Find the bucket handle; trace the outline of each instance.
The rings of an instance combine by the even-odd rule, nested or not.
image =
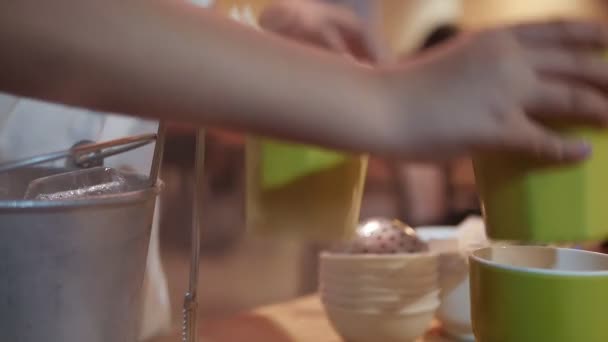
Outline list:
[[[68,150],[66,150],[39,155],[15,161],[0,163],[0,173],[6,172],[25,167],[34,166],[62,159],[71,159],[75,165],[82,167],[86,167],[86,165],[97,164],[105,158],[126,152],[146,145],[157,140],[159,134],[152,133],[142,135],[130,136],[103,142],[78,145]]]

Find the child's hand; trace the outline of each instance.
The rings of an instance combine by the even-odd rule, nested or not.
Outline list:
[[[364,61],[377,62],[383,58],[379,44],[354,12],[345,7],[329,4],[314,0],[278,0],[264,10],[260,18],[260,24],[262,28],[285,37],[323,47],[340,54],[351,56]]]
[[[540,158],[559,162],[580,160],[589,155],[590,149],[584,142],[566,140],[538,123],[564,120],[604,126],[608,123],[608,64],[601,54],[608,46],[608,29],[603,25],[590,23],[557,22],[553,23],[532,24],[486,31],[462,36],[443,48],[409,62],[401,72],[383,72],[384,80],[389,79],[395,113],[402,115],[396,129],[402,129],[401,138],[394,150],[401,155],[439,158],[477,151],[502,151],[521,152]],[[405,146],[407,151],[398,151]]]

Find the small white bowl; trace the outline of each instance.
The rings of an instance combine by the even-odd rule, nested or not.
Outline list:
[[[443,332],[448,336],[458,341],[476,341],[472,332],[472,326],[470,309],[469,280],[466,276],[465,280],[460,283],[446,295],[441,298],[441,304],[437,312],[436,318],[442,323]]]
[[[399,270],[404,268],[419,269],[426,269],[428,265],[436,263],[437,254],[433,253],[420,253],[384,254],[350,254],[323,252],[320,258],[322,264],[329,269],[335,269],[347,271],[359,271],[363,269],[374,271],[383,270]]]
[[[319,291],[324,294],[336,298],[350,299],[367,298],[398,298],[405,299],[414,298],[419,298],[427,294],[437,290],[440,288],[435,284],[429,284],[429,286],[422,288],[392,290],[394,289],[372,288],[340,288],[328,286],[320,286]]]
[[[431,252],[436,253],[451,252],[459,250],[460,244],[457,227],[449,226],[430,226],[426,227],[420,227],[415,229],[418,237],[428,245]]]
[[[434,281],[438,276],[438,256],[430,253],[382,255],[354,255],[330,253],[322,253],[320,260],[320,282],[350,284],[368,284],[374,286],[380,286],[385,283],[390,288],[401,287],[407,284],[427,280]]]
[[[416,230],[420,238],[429,244],[431,252],[439,253],[439,285],[441,289],[441,304],[437,311],[437,319],[441,322],[443,332],[448,336],[460,341],[473,341],[472,326],[470,310],[469,277],[469,268],[465,251],[461,251],[461,244],[457,227],[421,227]]]
[[[433,310],[439,307],[440,302],[439,297],[439,290],[435,290],[423,295],[404,297],[400,296],[366,297],[342,297],[326,293],[321,291],[321,300],[326,304],[342,308],[347,310],[369,312],[416,312],[426,310]]]
[[[390,297],[394,302],[413,301],[421,298],[438,289],[438,259],[436,255],[425,254],[415,255],[364,255],[334,255],[327,253],[321,257],[320,288],[322,294],[336,300],[345,301],[378,300],[388,301]],[[374,271],[367,268],[356,271],[356,266],[362,264],[355,262],[361,260],[368,262],[388,261],[389,265],[394,265],[402,260],[406,260],[402,267],[395,269],[381,269],[382,263],[378,263]],[[350,263],[351,268],[347,271],[341,270],[338,266],[331,269],[326,268],[328,262],[340,263],[341,262]],[[421,264],[412,260],[423,260]],[[426,267],[420,267],[423,263]]]
[[[439,277],[437,269],[431,270],[423,274],[409,274],[404,271],[402,275],[401,274],[385,275],[355,274],[351,275],[334,273],[323,270],[320,273],[320,280],[321,286],[348,290],[353,289],[353,290],[366,288],[377,289],[384,289],[398,291],[433,287],[437,284]]]
[[[356,254],[322,253],[320,260],[320,287],[321,297],[331,322],[340,335],[350,342],[409,342],[424,334],[432,321],[439,304],[438,269],[438,255],[431,253],[397,254]]]
[[[325,305],[325,310],[330,322],[335,329],[346,341],[353,342],[409,342],[414,341],[421,336],[425,334],[433,320],[435,309],[404,313],[367,313],[347,310],[337,307],[329,305]]]

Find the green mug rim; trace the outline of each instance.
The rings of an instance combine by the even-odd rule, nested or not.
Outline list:
[[[545,269],[534,267],[526,267],[514,266],[507,264],[489,260],[480,256],[480,254],[488,250],[504,249],[537,250],[547,250],[570,253],[593,256],[594,257],[608,260],[608,255],[600,253],[588,251],[566,248],[538,246],[492,246],[478,249],[472,252],[470,255],[471,260],[483,265],[494,268],[515,272],[541,275],[564,276],[589,277],[608,276],[608,265],[605,270],[584,271],[584,270],[579,271],[563,270]]]

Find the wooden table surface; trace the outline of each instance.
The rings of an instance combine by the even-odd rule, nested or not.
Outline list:
[[[310,296],[293,301],[270,306],[222,320],[202,322],[200,327],[201,335],[201,342],[342,342],[342,340],[334,331],[327,320],[318,296]],[[449,342],[449,340],[441,337],[436,326],[425,337],[420,339],[419,342]]]

